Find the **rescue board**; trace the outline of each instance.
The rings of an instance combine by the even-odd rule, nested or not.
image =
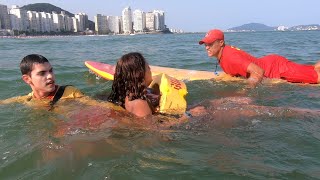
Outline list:
[[[193,70],[164,67],[158,66],[150,66],[151,72],[152,72],[152,76],[155,76],[159,74],[164,73],[179,80],[203,80],[214,79],[225,73],[219,71],[216,75],[214,72],[206,71]],[[85,61],[85,65],[94,73],[99,76],[107,80],[113,80],[113,76],[115,72],[115,65],[108,64],[94,61]]]

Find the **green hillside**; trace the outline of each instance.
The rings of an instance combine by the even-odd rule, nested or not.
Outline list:
[[[71,17],[75,17],[73,16],[75,15],[61,8],[48,3],[34,3],[36,4],[32,4],[26,5],[20,8],[22,9],[31,11],[44,12],[48,13],[52,13],[52,11],[54,11],[59,14],[62,12],[60,11],[65,11],[66,14]]]

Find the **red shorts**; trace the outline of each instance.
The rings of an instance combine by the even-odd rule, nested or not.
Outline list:
[[[310,65],[305,65],[299,64],[289,61],[286,63],[287,69],[286,71],[281,73],[280,76],[281,79],[284,79],[288,81],[288,82],[301,83],[307,83],[316,84],[318,80],[318,75],[314,68],[314,66]]]

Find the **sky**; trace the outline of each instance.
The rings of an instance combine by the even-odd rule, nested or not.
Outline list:
[[[120,16],[122,11],[125,7],[130,6],[132,10],[139,9],[147,12],[155,10],[161,10],[165,11],[165,23],[168,28],[181,29],[187,32],[205,32],[211,29],[216,28],[224,30],[237,26],[249,23],[261,23],[270,26],[278,26],[282,25],[290,27],[297,25],[320,24],[320,0],[240,0],[201,0],[197,1],[191,0],[108,0],[83,0],[79,1],[71,0],[0,0],[0,3],[8,6],[15,5],[21,6],[34,3],[50,3],[61,8],[73,13],[85,12],[91,21],[96,14],[116,16]]]

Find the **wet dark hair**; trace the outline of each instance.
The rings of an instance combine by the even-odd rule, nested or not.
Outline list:
[[[147,62],[141,53],[136,52],[132,52],[122,56],[118,61],[116,67],[113,84],[112,87],[112,91],[108,98],[108,101],[112,102],[125,108],[125,99],[128,95],[129,101],[137,99],[141,99],[146,100],[146,91],[145,76],[146,66]]]
[[[37,54],[31,54],[26,56],[21,60],[20,64],[20,68],[22,75],[28,74],[29,76],[33,68],[34,63],[35,64],[40,64],[49,63],[49,62],[44,56]]]

